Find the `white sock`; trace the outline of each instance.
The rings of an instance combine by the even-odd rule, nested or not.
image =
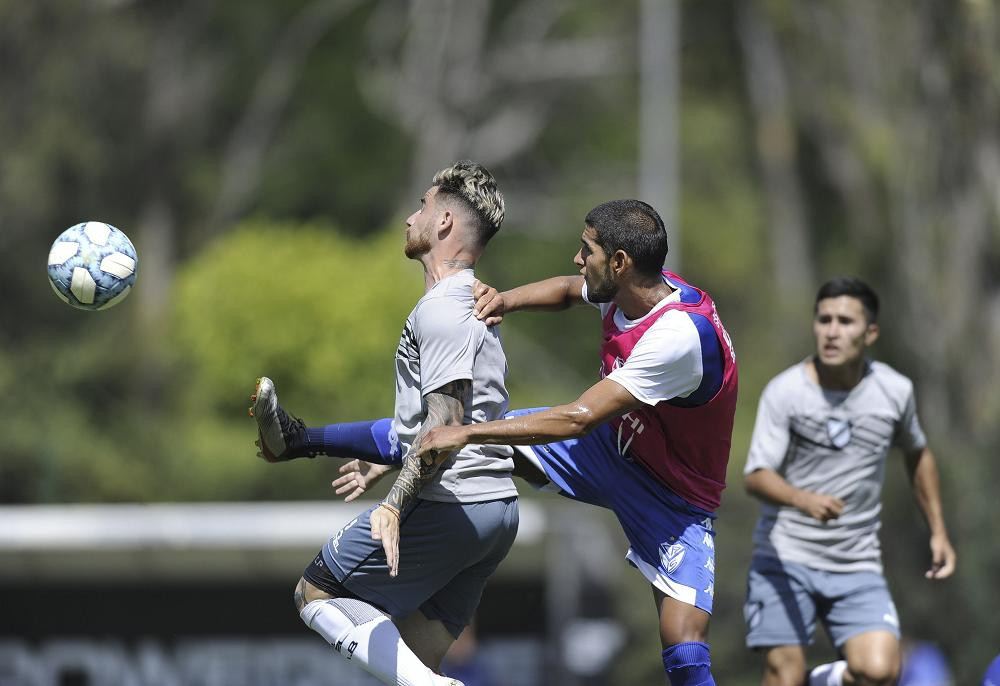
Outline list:
[[[843,660],[838,661],[817,666],[810,672],[809,679],[809,686],[843,686],[843,682],[842,678],[847,666],[847,662]]]
[[[309,627],[319,633],[346,660],[356,663],[388,686],[435,686],[454,683],[449,679],[438,676],[420,661],[418,657],[406,646],[393,622],[374,607],[360,600],[337,598],[311,601],[300,611],[300,616]]]

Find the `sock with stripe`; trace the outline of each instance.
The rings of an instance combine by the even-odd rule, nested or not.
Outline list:
[[[399,464],[402,460],[400,445],[393,429],[391,419],[385,418],[378,420],[331,424],[320,427],[306,427],[306,442],[297,452],[302,454],[317,453],[329,456],[354,459],[381,464]]]
[[[441,686],[457,683],[450,679],[438,676],[419,659],[404,643],[397,629],[390,619],[373,606],[359,600],[342,598],[311,601],[299,614],[307,626],[319,633],[345,659],[356,664],[389,686]]]

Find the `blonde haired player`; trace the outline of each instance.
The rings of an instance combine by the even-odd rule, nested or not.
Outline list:
[[[435,674],[447,649],[472,618],[487,580],[511,547],[518,525],[517,493],[511,477],[511,449],[502,447],[472,446],[449,454],[446,463],[427,464],[412,454],[433,427],[481,422],[503,417],[509,400],[504,383],[506,361],[498,334],[473,315],[473,266],[503,220],[504,203],[493,176],[480,164],[460,162],[436,174],[417,211],[407,219],[405,254],[423,265],[426,290],[406,320],[395,355],[396,387],[395,414],[388,433],[396,455],[402,455],[402,468],[387,499],[344,525],[326,544],[305,571],[295,590],[295,603],[305,624],[322,635],[344,658],[359,665],[386,684],[406,686],[459,685],[459,681]],[[262,377],[253,397],[252,415],[257,419],[262,457],[272,462],[331,451],[344,456],[374,445],[373,422],[339,425],[329,434],[312,431],[279,408],[272,381]]]

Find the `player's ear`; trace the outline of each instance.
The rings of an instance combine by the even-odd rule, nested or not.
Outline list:
[[[454,213],[449,209],[444,209],[440,214],[437,227],[438,240],[442,240],[449,234],[453,227],[454,223]]]
[[[877,323],[872,322],[867,325],[865,336],[865,345],[870,346],[875,343],[879,336],[880,330]]]
[[[631,266],[632,262],[631,258],[622,250],[616,250],[612,255],[609,262],[610,269],[616,276],[620,276],[627,266]]]

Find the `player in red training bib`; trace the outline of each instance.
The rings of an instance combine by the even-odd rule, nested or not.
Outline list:
[[[481,283],[475,287],[477,317],[493,326],[506,314],[522,309],[564,309],[571,304],[588,303],[600,309],[603,331],[601,380],[568,405],[515,411],[502,420],[431,429],[415,452],[429,467],[465,445],[512,445],[517,474],[570,498],[613,510],[631,544],[626,556],[653,587],[663,649],[662,660],[672,686],[713,686],[707,633],[714,592],[715,564],[713,522],[725,483],[737,393],[736,361],[731,342],[709,295],[662,268],[667,252],[667,233],[655,209],[638,200],[618,200],[599,205],[586,216],[581,248],[574,259],[581,272],[578,276],[556,277],[501,293]],[[312,428],[289,416],[273,398],[274,421],[259,423],[263,456],[274,461],[319,454],[359,458],[340,469],[345,475],[333,483],[352,500],[400,460],[399,442],[389,419]]]
[[[626,557],[652,585],[659,615],[664,667],[673,686],[713,685],[706,639],[714,592],[714,512],[720,503],[728,461],[737,395],[737,369],[732,345],[709,295],[661,268],[667,253],[666,229],[653,207],[636,200],[618,200],[599,205],[586,216],[581,248],[575,258],[581,276],[557,277],[499,293],[488,287],[478,289],[477,312],[490,325],[506,314],[522,309],[562,309],[573,303],[590,303],[601,310],[603,332],[601,380],[569,404],[539,410],[513,412],[504,420],[431,430],[417,452],[428,461],[466,444],[510,444],[567,497],[614,510],[631,545]]]

